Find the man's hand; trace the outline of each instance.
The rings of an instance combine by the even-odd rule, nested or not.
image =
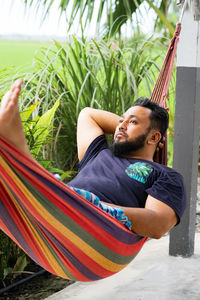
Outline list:
[[[160,161],[161,153],[165,143],[165,139],[166,140],[164,136],[160,142],[159,142],[155,152],[154,155],[153,160],[158,163],[160,163]]]
[[[156,150],[156,151],[160,151],[158,150],[163,149],[165,141],[166,140],[164,136],[161,141],[160,141]]]

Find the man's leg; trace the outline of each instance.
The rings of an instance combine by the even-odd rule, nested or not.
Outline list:
[[[0,135],[13,145],[18,149],[30,157],[31,155],[27,145],[23,128],[20,117],[19,109],[18,104],[18,99],[21,89],[22,83],[23,85],[23,80],[19,79],[13,84],[11,88],[4,96],[1,102],[0,111]]]

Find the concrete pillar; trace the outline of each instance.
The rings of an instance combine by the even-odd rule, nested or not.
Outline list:
[[[197,183],[198,171],[199,147],[200,121],[200,41],[199,22],[194,21],[193,13],[192,10],[187,8],[183,16],[181,33],[177,51],[176,103],[175,116],[174,156],[173,161],[173,168],[180,172],[183,175],[185,183],[188,201],[186,211],[180,225],[176,226],[170,233],[170,237],[169,254],[174,256],[179,255],[187,257],[193,255],[194,251],[195,222],[196,216]]]

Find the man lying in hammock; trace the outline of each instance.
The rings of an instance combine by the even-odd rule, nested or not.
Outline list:
[[[140,235],[155,238],[160,238],[174,226],[179,223],[185,208],[185,193],[182,176],[172,169],[162,165],[153,162],[153,156],[158,145],[168,126],[168,111],[147,99],[139,99],[134,104],[134,106],[127,110],[121,117],[109,112],[88,108],[83,109],[78,117],[77,134],[78,155],[80,162],[78,175],[68,184],[81,194],[84,190],[87,199],[88,194],[96,199],[93,202],[101,200],[101,206],[105,210],[112,206],[115,213],[122,211],[128,219],[131,230]],[[12,87],[2,100],[0,111],[0,135],[6,139],[16,147],[30,157],[31,157],[25,138],[18,107],[18,98],[23,80],[18,80]],[[107,145],[105,134],[114,133],[114,139],[110,146]],[[107,205],[103,205],[106,201]]]

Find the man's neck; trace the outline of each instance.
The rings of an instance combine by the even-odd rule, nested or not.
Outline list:
[[[155,155],[151,152],[153,151],[137,150],[139,151],[135,151],[135,152],[128,155],[125,155],[122,157],[126,158],[137,159],[141,159],[146,160],[153,161],[153,156]]]

